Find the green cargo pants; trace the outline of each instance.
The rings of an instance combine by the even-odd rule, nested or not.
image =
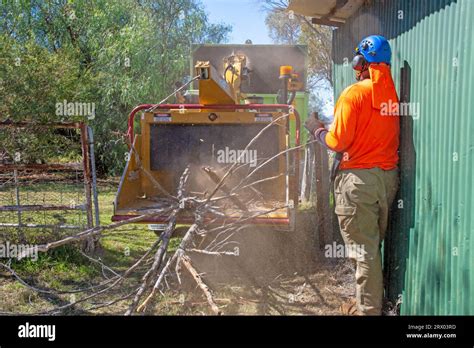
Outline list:
[[[349,253],[349,257],[355,260],[356,266],[356,293],[357,307],[361,315],[381,315],[383,292],[383,281],[380,243],[384,238],[387,227],[389,210],[397,192],[399,183],[398,169],[387,171],[377,168],[361,169],[340,170],[335,179],[335,212],[338,217],[341,234],[346,245],[346,250],[358,250],[363,252]]]

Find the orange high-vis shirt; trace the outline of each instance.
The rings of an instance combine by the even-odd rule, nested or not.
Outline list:
[[[369,69],[371,78],[360,81],[346,88],[340,96],[335,107],[334,121],[324,139],[330,149],[343,154],[339,169],[373,168],[378,167],[385,170],[395,169],[398,164],[399,132],[398,99],[391,75],[389,66],[382,64],[372,64]]]

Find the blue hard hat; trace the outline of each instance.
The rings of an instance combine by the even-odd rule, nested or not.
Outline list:
[[[361,54],[365,59],[369,63],[385,63],[390,64],[391,60],[391,50],[390,45],[386,38],[382,36],[378,35],[372,35],[363,39],[358,45],[355,50],[355,54]]]

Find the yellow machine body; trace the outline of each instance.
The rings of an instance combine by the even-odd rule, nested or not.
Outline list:
[[[204,126],[209,128],[211,134],[218,134],[221,130],[220,126],[228,127],[234,125],[245,131],[246,127],[258,127],[257,130],[266,126],[272,120],[282,116],[283,112],[259,112],[208,110],[183,110],[178,109],[165,112],[153,113],[147,112],[143,114],[140,121],[141,133],[135,136],[134,146],[135,151],[131,150],[115,201],[115,216],[143,214],[160,206],[160,198],[164,198],[159,190],[147,176],[143,174],[142,168],[148,172],[171,194],[176,194],[177,186],[177,179],[183,172],[177,172],[175,167],[164,168],[158,170],[153,167],[153,163],[160,154],[152,153],[154,131],[154,127],[200,127]],[[267,172],[265,176],[278,176],[274,179],[258,186],[258,191],[262,193],[265,198],[256,209],[269,210],[279,206],[284,206],[290,198],[287,174],[288,170],[286,156],[279,156],[273,162],[271,173]],[[183,167],[189,164],[191,171],[191,184],[190,190],[196,189],[212,191],[215,184],[207,177],[202,168],[206,166],[212,167],[218,175],[222,176],[232,162],[222,164],[216,163],[217,154],[213,157],[208,155],[209,161],[194,163],[183,163]],[[277,153],[285,150],[288,145],[288,138],[286,132],[286,122],[284,118],[277,121],[271,134],[272,140],[277,147],[272,149],[272,153]],[[268,218],[288,218],[288,209],[283,208],[264,215]],[[238,171],[229,179],[230,187],[240,182],[244,175]],[[225,212],[230,217],[238,217],[243,213],[232,207]],[[250,183],[263,178],[256,173]],[[211,114],[218,116],[214,121],[209,120]],[[165,156],[171,156],[167,147]],[[203,143],[214,139],[201,139]],[[168,141],[172,143],[175,139],[171,137]],[[265,140],[258,145],[265,146]],[[245,169],[254,170],[256,166]],[[229,138],[229,145],[233,142]],[[236,134],[236,138],[242,135]],[[242,146],[237,150],[243,150]]]
[[[294,170],[291,166],[291,153],[277,155],[289,147],[288,117],[279,119],[287,110],[237,107],[242,97],[239,86],[245,78],[245,56],[233,55],[224,62],[224,77],[219,75],[216,69],[207,62],[198,62],[194,68],[199,77],[199,104],[191,108],[181,107],[166,109],[160,108],[142,113],[140,120],[141,133],[136,135],[119,187],[115,201],[114,220],[119,220],[147,213],[170,203],[148,176],[151,175],[170,195],[176,195],[179,179],[186,166],[190,167],[190,176],[187,186],[190,195],[202,198],[206,198],[216,185],[204,168],[210,168],[218,177],[222,177],[233,163],[238,162],[238,169],[225,181],[228,188],[251,185],[243,188],[239,192],[248,204],[248,212],[267,212],[257,219],[261,224],[270,223],[288,223],[291,203],[295,196],[295,190],[291,182],[295,183]],[[227,219],[242,217],[242,212],[231,201],[222,208]],[[246,144],[274,120],[277,120],[247,149]],[[178,223],[185,223],[192,220],[192,216],[187,217],[183,215],[178,219]],[[255,170],[264,160],[275,157],[272,161],[260,169]],[[166,217],[157,217],[147,223],[166,221]],[[241,180],[254,170],[253,176],[242,184]]]
[[[237,100],[236,94],[233,88],[220,76],[215,68],[207,62],[198,62],[196,66],[196,73],[200,76],[199,83],[199,96],[200,104],[208,105],[236,104]]]

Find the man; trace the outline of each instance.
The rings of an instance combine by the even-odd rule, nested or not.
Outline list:
[[[350,257],[356,261],[356,299],[357,311],[350,314],[369,315],[381,315],[383,294],[383,280],[380,244],[384,237],[387,227],[389,210],[398,189],[399,116],[392,112],[398,104],[398,98],[390,72],[391,50],[388,41],[382,36],[372,35],[362,40],[357,47],[352,64],[358,82],[346,88],[339,97],[335,107],[334,121],[329,130],[325,129],[323,124],[314,117],[310,117],[304,125],[321,144],[338,153],[340,160],[339,168],[334,180],[335,212],[338,217],[341,233]]]

